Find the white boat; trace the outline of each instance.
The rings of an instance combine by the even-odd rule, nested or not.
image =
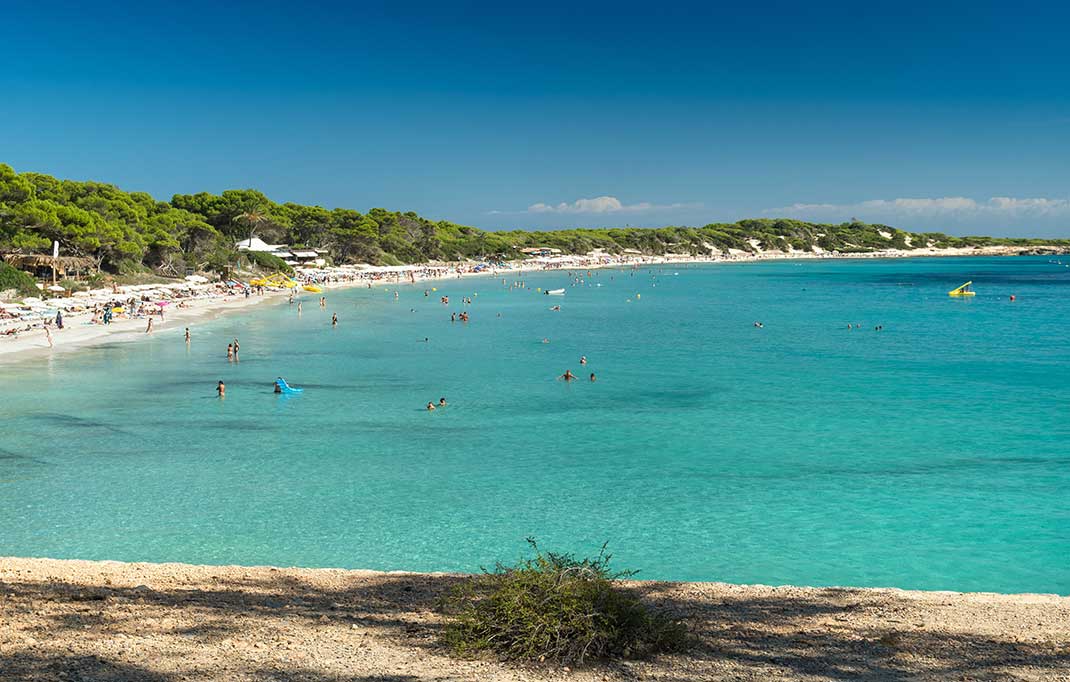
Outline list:
[[[564,287],[559,289],[549,290],[544,291],[546,295],[554,295],[561,296],[565,295],[565,291]]]

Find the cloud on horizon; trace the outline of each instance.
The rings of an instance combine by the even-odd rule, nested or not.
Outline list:
[[[612,196],[600,196],[592,198],[582,198],[570,203],[562,202],[554,205],[541,202],[530,205],[526,210],[517,213],[548,214],[598,214],[639,213],[649,211],[657,211],[702,208],[704,204],[698,203],[688,203],[656,204],[648,202],[641,202],[633,204],[625,204],[616,197]],[[498,214],[509,213],[505,211],[491,211],[490,214]]]
[[[966,197],[943,197],[939,198],[906,198],[870,200],[849,204],[815,203],[796,203],[789,206],[767,209],[762,213],[781,215],[844,216],[857,216],[861,217],[885,215],[894,216],[930,216],[967,218],[988,216],[1033,217],[1070,215],[1070,199],[995,197],[980,202]]]

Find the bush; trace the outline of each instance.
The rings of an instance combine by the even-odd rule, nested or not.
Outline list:
[[[582,663],[589,658],[640,658],[657,653],[681,650],[686,647],[688,633],[682,624],[644,605],[633,592],[622,585],[620,580],[635,574],[630,572],[613,573],[609,570],[610,557],[604,544],[597,558],[577,561],[570,554],[542,553],[533,539],[528,538],[536,556],[509,567],[498,564],[493,572],[486,571],[467,582],[445,604],[451,619],[444,632],[444,642],[455,654],[464,658],[491,652],[504,660],[526,662]]]
[[[23,271],[17,269],[7,263],[0,261],[0,291],[11,290],[16,290],[20,295],[27,296],[36,295],[38,292],[34,278],[29,274]]]
[[[275,272],[282,272],[286,274],[294,274],[293,268],[286,264],[284,260],[270,253],[253,251],[243,251],[250,264],[262,268],[271,270]]]

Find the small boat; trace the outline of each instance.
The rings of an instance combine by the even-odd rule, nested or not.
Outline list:
[[[323,289],[315,285],[306,285],[301,288],[306,291],[313,293],[322,293]]]
[[[559,289],[549,290],[544,291],[546,295],[556,295],[561,296],[565,295],[565,291],[564,287]]]
[[[962,285],[948,292],[948,295],[952,297],[957,297],[974,296],[975,292],[971,289],[972,281],[968,281]]]

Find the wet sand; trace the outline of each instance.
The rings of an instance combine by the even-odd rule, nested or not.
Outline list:
[[[645,680],[671,682],[690,680],[957,680],[1070,681],[1070,598],[1047,595],[1008,595],[866,589],[743,586],[714,583],[630,582],[647,601],[682,618],[696,638],[694,648],[685,654],[566,670],[562,666],[524,667],[489,661],[460,661],[450,658],[436,641],[444,621],[435,605],[462,576],[317,569],[283,569],[0,558],[0,681],[59,680],[175,682],[180,680],[314,682],[414,682],[418,680]]]

